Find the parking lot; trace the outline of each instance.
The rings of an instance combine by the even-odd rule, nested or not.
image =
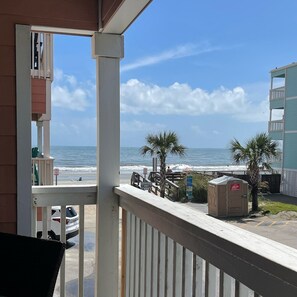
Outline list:
[[[225,218],[220,219],[234,225],[238,227],[257,234],[268,238],[284,244],[297,249],[297,214],[294,212],[286,212],[281,214],[275,215],[251,215],[247,217]],[[297,198],[279,194],[272,194],[266,197],[273,201],[278,201],[293,204],[297,204]],[[207,204],[189,203],[185,203],[186,206],[196,210],[204,212],[206,215],[208,212],[208,208]]]

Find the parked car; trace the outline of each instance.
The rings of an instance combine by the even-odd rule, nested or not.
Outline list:
[[[66,238],[67,240],[78,235],[79,231],[79,216],[75,210],[72,206],[67,206],[66,209]],[[61,207],[59,206],[53,206],[51,210],[51,230],[48,231],[48,239],[58,240],[60,239],[61,227]],[[37,237],[40,238],[42,237],[42,221],[38,221],[37,224]]]

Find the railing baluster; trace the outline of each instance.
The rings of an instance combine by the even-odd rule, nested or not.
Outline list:
[[[132,239],[132,214],[123,210],[124,211],[127,213],[127,228],[126,235],[127,233],[126,244],[127,242],[126,251],[126,282],[125,293],[127,294],[121,297],[128,297],[130,296],[131,282],[132,282],[131,279],[133,278],[131,274],[131,266],[132,260],[131,256],[132,244],[131,245]],[[123,285],[122,288],[124,287]]]
[[[223,283],[223,296],[226,297],[228,296],[233,297],[235,294],[235,281],[232,277],[225,273],[224,272]]]
[[[159,297],[164,297],[165,293],[165,289],[166,271],[165,267],[166,265],[166,238],[164,234],[162,233],[160,233],[159,252],[159,277],[158,281],[159,285]]]
[[[195,279],[193,275],[193,281],[195,281],[195,287],[193,286],[195,290],[195,297],[201,297],[205,295],[205,261],[201,258],[198,256],[194,256],[195,258],[195,262],[194,260],[195,266]]]
[[[146,224],[146,269],[145,288],[145,295],[146,297],[150,297],[151,295],[152,272],[152,268],[153,250],[153,228],[149,225]]]
[[[79,297],[83,297],[84,295],[84,213],[84,205],[79,205],[79,251],[79,272],[78,291],[78,295]]]
[[[134,297],[134,293],[135,275],[135,252],[136,254],[135,248],[135,244],[136,244],[135,240],[136,234],[135,232],[136,218],[133,214],[131,217],[131,254],[130,273],[130,293],[129,297]]]
[[[141,231],[140,228],[140,220],[137,216],[136,219],[136,227],[135,234],[136,232],[135,245],[135,289],[134,296],[139,296],[139,292],[140,276],[140,236]]]
[[[145,297],[145,291],[146,271],[146,263],[145,259],[146,251],[146,226],[145,222],[141,221],[140,228],[141,233],[139,234],[141,235],[140,242],[140,291],[139,297]]]
[[[121,208],[122,213],[122,217],[121,238],[121,284],[120,289],[121,287],[121,292],[120,296],[123,297],[128,296],[127,292],[126,291],[127,289],[128,285],[128,276],[129,256],[129,240],[128,236],[129,232],[127,219],[128,221],[130,217],[126,210],[122,209]]]
[[[60,240],[66,244],[66,231],[65,227],[66,219],[66,206],[61,206],[60,213],[61,211],[61,227]],[[65,254],[64,256],[61,264],[60,273],[60,295],[61,297],[65,297],[65,271],[66,273],[65,266]]]
[[[153,272],[152,277],[152,297],[158,297],[158,290],[159,284],[158,286],[159,276],[159,234],[158,230],[154,229],[153,230],[153,250],[152,269]]]
[[[167,239],[167,277],[166,284],[167,282],[166,289],[166,296],[168,297],[172,297],[174,293],[174,272],[173,274],[174,267],[173,262],[174,264],[174,243],[172,239],[168,238]]]
[[[175,297],[182,297],[183,291],[182,292],[183,286],[182,288],[183,280],[183,248],[180,244],[176,243],[175,244]]]
[[[253,297],[254,293],[247,287],[243,284],[241,282],[239,285],[239,296],[242,297]]]
[[[193,287],[192,288],[193,282],[193,253],[187,249],[185,249],[185,261],[184,265],[185,269],[184,277],[185,289],[184,293],[185,292],[184,296],[187,297],[192,297]]]

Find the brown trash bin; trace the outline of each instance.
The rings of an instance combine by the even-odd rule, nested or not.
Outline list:
[[[216,217],[244,216],[248,215],[248,200],[247,196],[248,190],[248,183],[240,179],[228,176],[223,176],[209,181],[208,186],[208,213],[213,216]]]

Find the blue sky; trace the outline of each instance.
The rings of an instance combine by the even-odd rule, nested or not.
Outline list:
[[[216,0],[202,1],[190,0],[183,2],[175,0],[154,0],[151,4],[124,34],[125,42],[125,56],[121,63],[121,146],[139,146],[144,145],[144,139],[148,132],[155,133],[166,130],[176,131],[181,143],[188,147],[215,148],[227,148],[232,138],[236,138],[243,142],[259,132],[266,132],[269,115],[268,95],[270,84],[269,71],[276,67],[287,65],[297,60],[296,16],[297,4],[296,0],[280,1],[254,1]],[[96,145],[95,61],[91,59],[91,38],[56,35],[54,39],[54,58],[55,78],[52,87],[52,108],[51,141],[52,145]]]

